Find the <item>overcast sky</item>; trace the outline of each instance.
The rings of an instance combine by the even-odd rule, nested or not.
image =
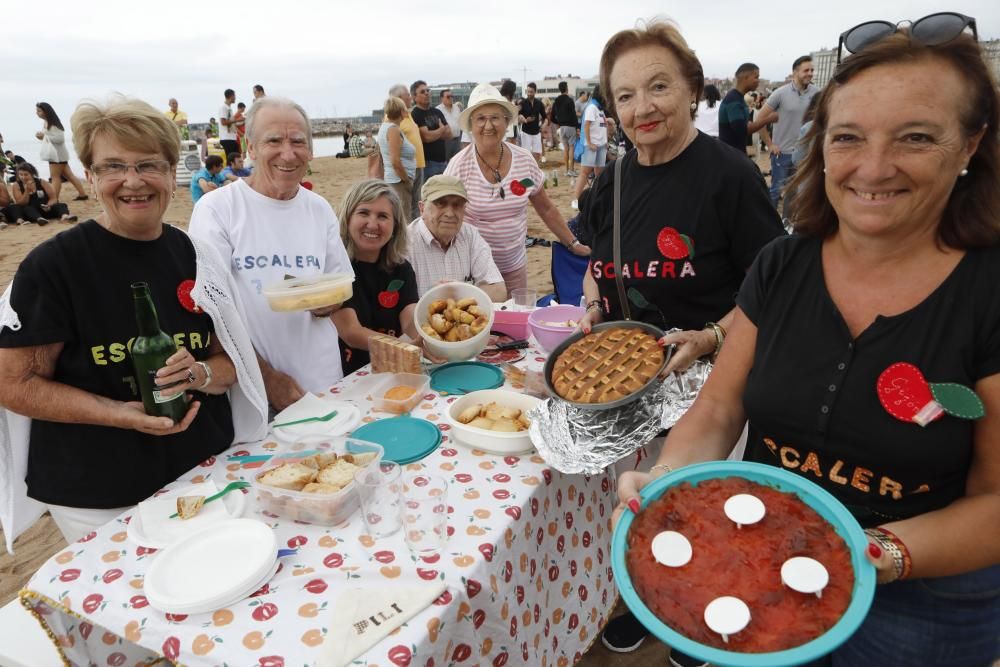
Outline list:
[[[1000,3],[995,0],[961,0],[950,6],[930,0],[883,2],[844,0],[829,2],[718,0],[629,0],[566,2],[488,3],[427,0],[406,3],[369,0],[349,4],[367,12],[347,12],[343,2],[252,0],[231,3],[179,1],[164,3],[112,0],[50,0],[40,5],[19,5],[17,25],[8,25],[0,77],[0,130],[7,140],[31,139],[40,122],[33,113],[36,101],[50,102],[66,124],[78,100],[117,91],[136,96],[165,109],[168,98],[175,97],[194,123],[216,115],[226,87],[236,89],[238,101],[251,101],[251,85],[261,82],[269,93],[291,96],[315,116],[364,114],[383,103],[389,84],[422,78],[432,83],[491,80],[506,77],[531,80],[569,72],[585,76],[596,74],[601,48],[612,33],[658,14],[674,19],[701,59],[707,76],[728,77],[743,60],[757,62],[764,78],[783,80],[796,56],[824,47],[835,47],[840,32],[862,21],[915,19],[945,9],[977,17],[980,39],[1000,37]]]

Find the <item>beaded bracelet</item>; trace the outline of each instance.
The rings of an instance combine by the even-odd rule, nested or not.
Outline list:
[[[587,303],[585,311],[588,311],[593,308],[596,307],[600,309],[603,313],[603,305],[600,299],[595,299]]]
[[[912,568],[912,561],[908,550],[904,543],[895,535],[879,525],[879,527],[866,529],[865,533],[875,541],[885,552],[889,553],[893,560],[893,572],[887,576],[880,572],[878,582],[882,584],[891,582],[908,577]]]

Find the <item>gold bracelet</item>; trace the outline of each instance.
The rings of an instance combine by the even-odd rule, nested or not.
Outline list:
[[[658,469],[662,469],[665,471],[664,474],[668,474],[673,472],[674,470],[670,465],[666,464],[656,464],[651,467],[649,471],[651,473]]]
[[[727,335],[725,329],[717,323],[713,322],[709,322],[704,325],[704,330],[711,330],[715,336],[716,342],[714,350],[710,356],[710,362],[715,363],[721,351],[722,346],[726,336]]]
[[[903,578],[909,574],[909,569],[907,565],[908,555],[904,554],[899,544],[891,538],[889,533],[883,529],[878,527],[866,529],[864,532],[881,547],[881,549],[892,557],[893,565],[892,571],[888,573],[879,572],[876,583],[883,584],[889,583]]]

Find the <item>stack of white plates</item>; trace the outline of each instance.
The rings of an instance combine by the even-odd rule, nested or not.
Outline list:
[[[234,519],[211,526],[176,543],[157,555],[146,575],[144,585],[146,597],[153,607],[166,613],[189,614],[209,612],[232,605],[253,593],[270,579],[278,567],[277,558],[278,544],[274,531],[264,523],[250,519]]]

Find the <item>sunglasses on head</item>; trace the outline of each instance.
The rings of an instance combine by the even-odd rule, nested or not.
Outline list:
[[[853,54],[907,27],[910,39],[924,45],[935,46],[947,43],[959,37],[967,28],[971,28],[973,38],[978,41],[978,36],[975,19],[955,12],[941,12],[926,16],[916,21],[902,21],[896,24],[885,21],[870,21],[854,26],[840,35],[837,53],[837,63],[841,63],[841,55],[844,49]]]

